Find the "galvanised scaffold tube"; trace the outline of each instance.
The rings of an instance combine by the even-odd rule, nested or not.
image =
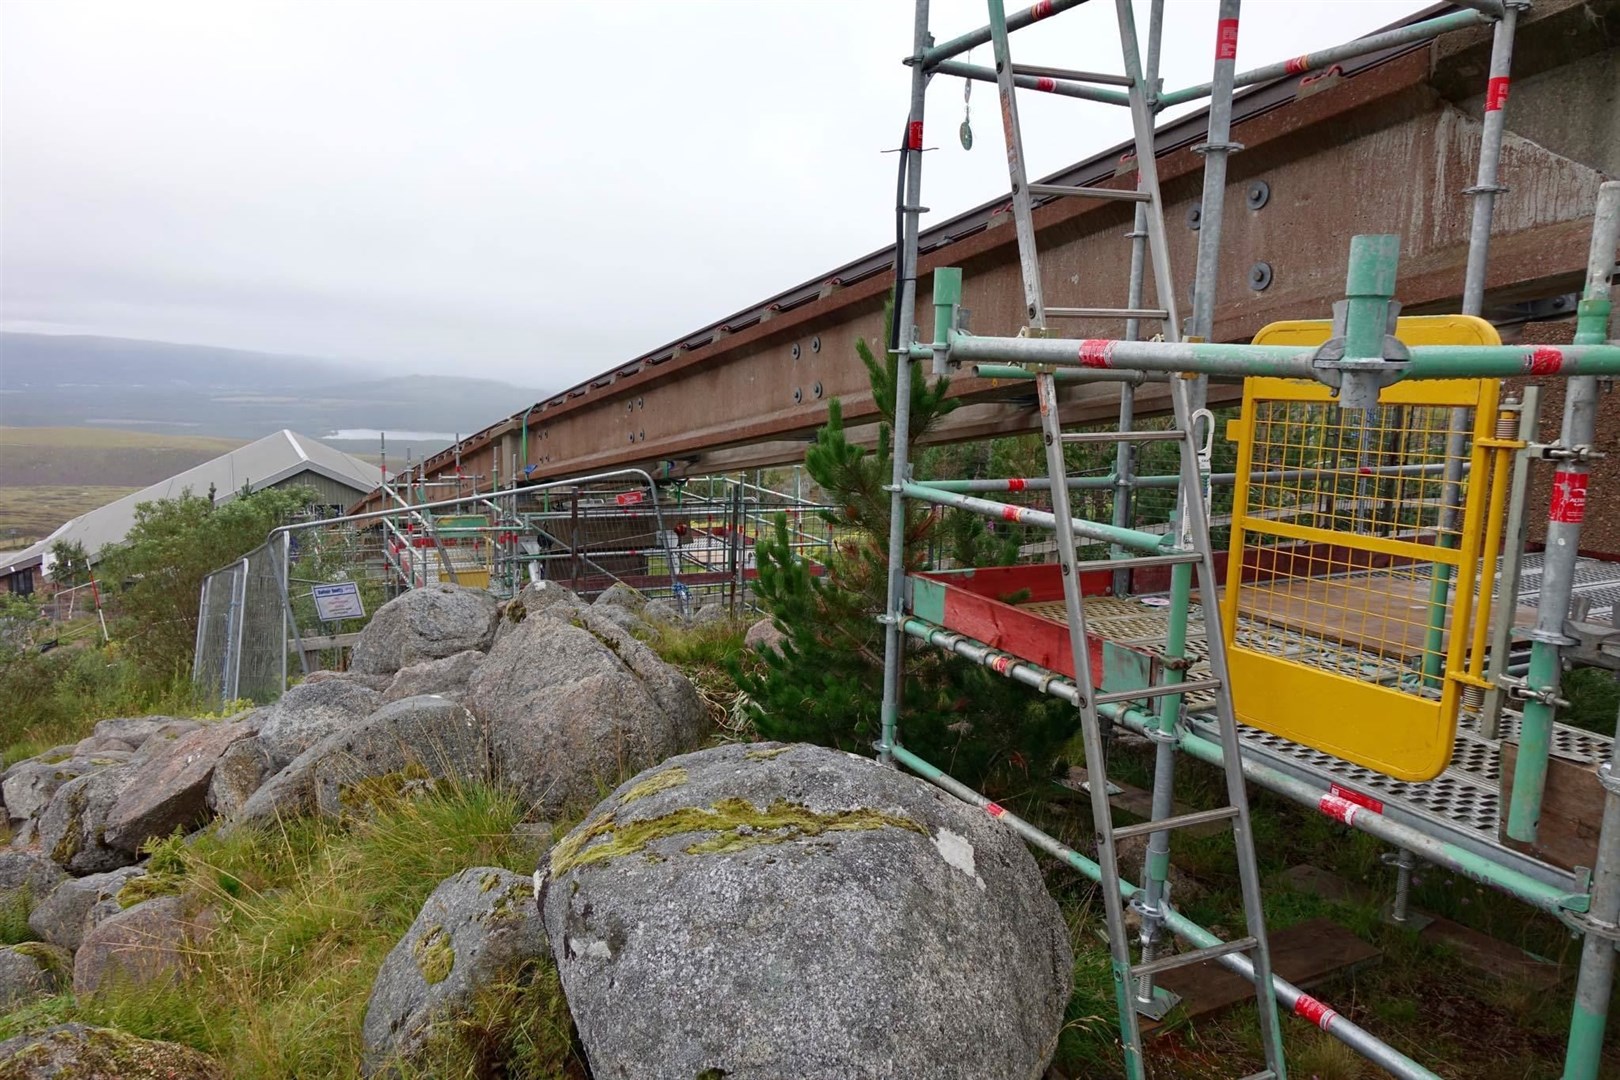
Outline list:
[[[1277,1000],[1294,1014],[1310,1022],[1401,1080],[1440,1080],[1439,1076],[1380,1040],[1334,1010],[1281,977],[1273,975],[1272,984]],[[1062,861],[1094,883],[1102,882],[1098,864],[899,745],[893,748],[895,759],[918,775],[965,802],[984,810],[1027,842]],[[1220,938],[1180,914],[1170,910],[1164,923],[1175,934],[1199,948],[1223,944]],[[1238,952],[1216,957],[1216,961],[1252,983],[1256,977],[1252,961]],[[1118,881],[1123,898],[1136,896],[1138,888],[1122,877]]]
[[[1014,72],[1013,83],[1020,88],[1073,98],[1123,106],[1129,105],[1128,96],[1122,93],[1089,86],[1075,81],[1021,74]],[[994,69],[957,61],[944,61],[932,68],[937,74],[963,78],[975,81],[996,83],[996,74]]]
[[[1050,490],[1051,480],[1047,477],[1007,478],[922,481],[926,486],[944,491],[968,494],[994,492],[1041,491]],[[1274,483],[1343,476],[1343,471],[1336,469],[1292,469],[1249,473],[1250,481]],[[1399,466],[1368,466],[1366,475],[1394,477],[1439,474],[1445,467],[1443,463],[1419,463]],[[1069,476],[1066,481],[1069,487],[1079,489],[1104,489],[1113,487],[1117,481],[1112,474],[1094,476]],[[1154,475],[1133,478],[1133,486],[1160,489],[1177,488],[1181,482],[1178,475]],[[1234,486],[1237,473],[1225,472],[1208,474],[1208,481],[1215,486]]]
[[[909,478],[908,456],[911,395],[911,350],[915,336],[917,249],[919,227],[925,98],[928,76],[923,60],[930,43],[928,0],[916,0],[910,100],[903,155],[907,170],[903,205],[899,209],[903,215],[898,292],[896,307],[898,353],[895,377],[892,486],[890,512],[886,600],[884,615],[885,662],[880,720],[879,760],[888,763],[899,713],[900,675],[905,641],[898,622],[904,600],[906,505],[899,488]]]
[[[966,34],[920,51],[923,68],[932,69],[942,61],[987,43],[991,40],[992,28],[988,24]],[[1006,17],[1006,27],[1009,32],[1024,28],[1039,20],[1047,18],[1078,6],[1086,0],[1041,0],[1027,8]]]
[[[1492,19],[1482,12],[1470,10],[1449,14],[1369,36],[1348,43],[1261,67],[1236,75],[1234,85],[1240,88],[1292,75],[1304,74],[1341,62],[1392,48],[1424,41],[1450,31],[1489,23]],[[1160,100],[1161,108],[1178,105],[1210,96],[1213,86],[1207,83],[1163,94]]]
[[[1314,350],[1285,346],[1176,342],[1132,342],[1103,339],[1071,339],[978,337],[960,332],[953,334],[948,346],[954,362],[981,364],[992,362],[1066,367],[1200,373],[1228,377],[1269,376],[1317,380],[1321,372],[1313,363]],[[1457,346],[1411,346],[1411,359],[1399,367],[1400,380],[1539,376],[1620,375],[1620,345],[1578,343],[1573,345]],[[932,356],[933,346],[919,345],[912,348],[912,357],[923,360]]]
[[[1131,245],[1126,308],[1137,311],[1143,307],[1144,284],[1149,220],[1146,202],[1134,204],[1133,229],[1128,235]],[[1131,528],[1135,506],[1132,482],[1135,472],[1136,446],[1128,441],[1121,441],[1116,447],[1112,524],[1121,528]],[[1165,0],[1151,0],[1146,60],[1143,76],[1149,107],[1156,112]],[[1140,383],[1128,382],[1121,385],[1117,427],[1121,431],[1132,430],[1135,420],[1135,388]],[[1131,578],[1129,570],[1116,570],[1113,576],[1114,595],[1123,596],[1129,593]],[[1125,321],[1125,340],[1141,339],[1141,319],[1130,318]],[[1145,174],[1137,170],[1137,190],[1144,191]],[[1116,546],[1110,554],[1123,558],[1124,550]]]
[[[1058,519],[1050,512],[977,498],[949,491],[924,482],[909,482],[899,485],[898,491],[903,496],[967,511],[989,518],[1013,523],[1053,528]],[[1157,552],[1173,543],[1173,537],[1132,529],[1119,529],[1115,526],[1071,518],[1073,533],[1089,540],[1117,544],[1148,552]]]
[[[1565,633],[1581,530],[1586,509],[1590,451],[1595,433],[1596,379],[1586,375],[1570,379],[1566,387],[1563,424],[1557,453],[1561,461],[1553,478],[1536,623],[1531,633],[1532,651],[1524,689],[1529,696],[1524,705],[1506,831],[1511,839],[1532,843],[1537,837],[1553,724],[1561,688],[1561,647],[1577,643]],[[1608,280],[1620,238],[1620,181],[1600,185],[1583,295],[1578,308],[1576,343],[1592,347],[1606,338],[1611,307]]]
[[[1246,755],[1239,756],[1244,778],[1302,805],[1315,808],[1338,821],[1395,846],[1405,848],[1426,861],[1499,890],[1539,910],[1555,915],[1585,910],[1587,897],[1567,892],[1470,851],[1329,794]],[[904,628],[907,634],[985,666],[1009,678],[1072,704],[1078,699],[1073,681],[1063,675],[916,617],[907,617]],[[1121,704],[1099,705],[1099,713],[1141,735],[1158,726],[1157,716]],[[1199,760],[1221,767],[1223,758],[1220,745],[1183,727],[1177,731],[1177,747]]]
[[[1593,878],[1588,925],[1604,932],[1587,932],[1583,947],[1567,1045],[1563,1080],[1598,1080],[1616,959],[1613,935],[1620,920],[1620,777],[1617,773],[1614,747],[1611,743],[1609,760],[1601,764],[1597,778],[1606,792]],[[1616,730],[1616,742],[1620,744],[1620,730]]]

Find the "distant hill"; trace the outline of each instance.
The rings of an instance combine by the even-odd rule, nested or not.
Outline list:
[[[0,424],[23,427],[106,427],[171,434],[227,437],[241,443],[286,427],[320,439],[337,430],[373,429],[438,433],[470,433],[547,395],[546,391],[491,380],[453,376],[373,376],[366,367],[322,359],[118,338],[0,333]],[[412,439],[418,452],[436,449],[432,439]]]

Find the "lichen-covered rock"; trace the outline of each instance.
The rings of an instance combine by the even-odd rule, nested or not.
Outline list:
[[[77,950],[88,930],[123,909],[118,901],[118,893],[130,879],[144,875],[145,870],[131,866],[112,871],[65,880],[34,906],[28,918],[29,927],[45,941],[68,950]]]
[[[22,850],[0,851],[0,907],[11,910],[30,909],[46,899],[68,876],[63,869],[42,853]]]
[[[380,692],[386,689],[392,680],[392,674],[367,674],[351,671],[318,670],[303,677],[300,685],[311,685],[331,681],[346,681]]]
[[[675,601],[658,598],[649,601],[639,614],[645,623],[656,625],[661,624],[667,625],[680,623],[683,619],[680,610]]]
[[[107,819],[123,793],[135,766],[127,765],[102,769],[71,780],[59,788],[39,819],[39,842],[44,853],[72,874],[83,875],[109,871],[136,862],[135,853],[108,843],[106,836]],[[142,747],[154,745],[149,739]]]
[[[70,979],[72,959],[67,950],[41,942],[28,942],[17,945],[0,947],[0,1013],[34,998],[47,995],[67,989]],[[5,1061],[0,1054],[0,1065]]]
[[[8,816],[14,821],[38,817],[59,788],[68,781],[103,768],[129,761],[129,752],[111,752],[103,756],[80,756],[76,754],[64,758],[52,752],[22,761],[8,769],[0,786]]]
[[[261,725],[257,736],[260,746],[269,756],[276,770],[286,765],[320,740],[370,714],[382,704],[381,694],[347,679],[314,683],[303,683],[288,690],[279,700]]]
[[[167,836],[177,828],[187,832],[209,820],[207,794],[216,764],[230,744],[253,733],[246,723],[220,722],[203,726],[188,733],[138,765],[132,765],[127,783],[108,817],[105,832],[106,844],[136,853],[149,838]]]
[[[109,751],[121,753],[131,753],[137,748],[132,744],[117,737],[91,735],[81,740],[75,747],[75,756],[93,756],[98,753]]]
[[[299,760],[312,769],[315,808],[326,815],[342,815],[351,789],[362,781],[403,773],[467,783],[486,782],[491,778],[490,753],[484,725],[464,706],[446,697],[423,695],[390,703],[353,727],[329,737]]]
[[[116,718],[99,721],[93,729],[92,737],[115,739],[122,741],[137,749],[154,733],[177,721],[177,717],[155,716]]]
[[[480,651],[468,650],[445,658],[420,662],[400,669],[382,694],[383,704],[421,695],[438,695],[459,699],[465,693],[469,680],[485,656]]]
[[[773,620],[767,617],[759,620],[749,627],[744,639],[744,643],[746,647],[757,652],[778,652],[787,635],[777,628]]]
[[[701,731],[701,705],[690,682],[629,633],[585,609],[563,603],[530,615],[497,643],[471,680],[467,704],[487,724],[495,775],[544,812],[554,812],[570,799],[590,796],[623,775],[691,747]]]
[[[730,613],[724,604],[716,602],[711,602],[698,607],[691,615],[689,621],[691,625],[698,626],[709,625],[727,621],[730,617]]]
[[[408,1062],[434,1039],[436,1025],[453,1028],[453,1019],[480,991],[504,979],[519,976],[527,966],[548,956],[547,938],[533,900],[530,880],[502,869],[485,867],[466,870],[441,883],[429,897],[410,929],[384,960],[373,986],[363,1024],[362,1074],[370,1077],[394,1062]]]
[[[468,650],[485,651],[491,646],[495,634],[498,602],[487,591],[450,585],[439,585],[410,591],[381,606],[355,643],[350,666],[357,672],[372,674],[392,674],[402,668],[426,660],[443,658]]]
[[[470,782],[487,781],[493,777],[486,728],[467,708],[447,698],[428,694],[387,704],[370,716],[327,737],[303,753],[252,793],[230,818],[228,828],[288,819],[318,811],[335,816],[344,812],[349,792],[360,782],[399,773]]]
[[[206,796],[207,807],[217,816],[229,816],[238,811],[274,771],[274,763],[256,735],[234,741],[227,746],[215,764]]]
[[[634,613],[642,611],[648,602],[647,598],[637,590],[621,582],[614,582],[609,588],[596,597],[591,606],[598,609],[613,607],[624,609]]]
[[[207,936],[208,924],[188,914],[185,900],[179,895],[164,895],[135,904],[89,929],[74,957],[72,984],[75,994],[93,993],[110,979],[123,980],[135,985],[145,985],[174,978],[187,969],[189,947]]]
[[[186,735],[202,726],[202,722],[189,719],[166,719],[166,722],[159,726],[145,737],[136,748],[128,761],[132,764],[139,764],[163,753],[171,746]]]
[[[672,759],[626,782],[553,849],[544,866],[542,909],[561,980],[594,1076],[682,1080],[711,1075],[743,1080],[926,1076],[943,1080],[1033,1080],[1041,1076],[1057,1043],[1071,987],[1071,954],[1065,923],[1027,849],[1008,828],[919,780],[854,756],[813,746],[729,745]]]
[[[225,1073],[215,1062],[197,1051],[177,1044],[140,1039],[120,1031],[70,1022],[0,1043],[0,1061],[6,1065],[6,1080],[223,1080]]]

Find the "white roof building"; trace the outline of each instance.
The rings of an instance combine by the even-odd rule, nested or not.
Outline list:
[[[94,561],[104,546],[121,542],[134,523],[136,507],[142,503],[178,497],[185,491],[205,497],[212,488],[216,502],[223,503],[235,497],[246,487],[251,493],[277,486],[309,486],[317,491],[317,503],[343,508],[376,488],[383,477],[380,468],[303,435],[284,429],[74,518],[57,528],[51,535],[18,553],[0,558],[0,582],[36,567],[49,573],[51,547],[58,542],[78,542]]]

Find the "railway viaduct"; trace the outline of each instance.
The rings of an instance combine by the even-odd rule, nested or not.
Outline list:
[[[1235,101],[1233,136],[1245,149],[1230,160],[1215,339],[1239,342],[1277,318],[1325,317],[1342,293],[1348,240],[1354,233],[1399,233],[1403,244],[1399,296],[1408,314],[1453,311],[1459,306],[1469,226],[1469,188],[1477,161],[1490,30],[1480,26],[1340,65],[1317,77],[1291,76],[1253,87]],[[795,462],[836,396],[857,439],[875,411],[854,342],[882,343],[884,302],[893,284],[892,247],[848,263],[525,408],[418,465],[415,475],[454,476],[458,454],[467,475],[538,481],[629,465],[672,478]],[[1519,27],[1502,162],[1504,193],[1497,202],[1486,311],[1509,341],[1568,341],[1597,185],[1620,174],[1620,0],[1540,0]],[[1041,207],[1035,214],[1049,298],[1058,303],[1125,307],[1132,204],[1068,198]],[[963,266],[975,333],[1014,334],[1022,324],[1016,245],[1006,196],[925,230],[921,242],[919,321],[930,320],[929,272],[940,265]],[[1197,235],[1191,215],[1200,200],[1205,114],[1161,125],[1156,142],[1177,281],[1190,285]],[[1037,423],[1032,388],[961,376],[952,390],[966,400],[936,435],[943,442],[1031,431]],[[1134,164],[1121,144],[1045,179],[1051,183],[1133,188]],[[1112,418],[1119,390],[1093,384],[1068,388],[1072,419]],[[1077,322],[1071,336],[1121,337],[1120,320]],[[1606,398],[1599,423],[1610,442],[1620,433],[1620,402]],[[1620,522],[1592,536],[1595,547],[1620,552]],[[1597,482],[1620,491],[1620,455],[1610,456]],[[1162,386],[1139,390],[1138,411],[1163,406]],[[1212,401],[1233,399],[1239,388],[1214,386]],[[376,491],[356,509],[378,508]]]

